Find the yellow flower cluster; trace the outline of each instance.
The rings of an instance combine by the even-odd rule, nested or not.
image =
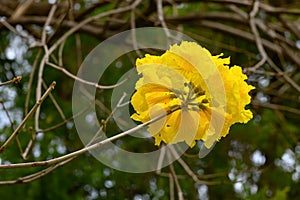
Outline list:
[[[237,66],[229,67],[230,62],[230,58],[219,58],[223,55],[212,56],[209,51],[193,42],[183,42],[179,45],[175,44],[161,56],[146,55],[145,58],[137,59],[136,65],[140,78],[136,84],[136,92],[132,95],[131,103],[136,112],[131,117],[135,120],[143,123],[157,116],[167,113],[167,116],[149,125],[148,131],[155,139],[155,144],[159,145],[162,141],[168,144],[172,144],[185,141],[191,147],[195,146],[195,141],[202,140],[207,148],[211,147],[213,143],[228,134],[230,126],[236,123],[246,123],[252,118],[252,114],[250,110],[246,110],[245,106],[250,103],[251,98],[248,94],[254,87],[246,83],[247,76],[242,73],[241,67]]]

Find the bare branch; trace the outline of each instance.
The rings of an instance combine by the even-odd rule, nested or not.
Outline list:
[[[40,63],[38,75],[36,91],[36,100],[40,99],[41,98],[42,86],[42,82],[44,69],[45,63],[49,58],[50,53],[47,46],[46,41],[46,31],[49,26],[50,22],[54,15],[54,14],[57,7],[55,4],[52,6],[47,19],[43,28],[42,35],[41,43],[42,43],[45,53],[45,54]],[[39,107],[38,107],[35,114],[35,129],[36,131],[39,130],[39,123],[40,111]]]
[[[255,1],[253,7],[253,9],[249,15],[249,21],[251,29],[254,35],[256,44],[260,53],[262,57],[262,58],[253,68],[253,69],[257,69],[263,65],[267,60],[268,56],[262,44],[262,42],[257,29],[256,27],[255,20],[255,16],[259,10],[259,1]]]
[[[34,1],[35,0],[28,0],[26,1],[25,1],[19,4],[15,11],[11,16],[11,18],[10,16],[11,20],[14,20],[21,17],[31,5]]]
[[[65,74],[69,77],[81,83],[92,86],[98,89],[112,89],[117,87],[121,85],[129,79],[124,79],[124,80],[114,85],[106,86],[100,85],[97,83],[92,82],[85,80],[82,79],[77,76],[74,75],[68,71],[64,68],[49,62],[46,62],[46,64],[54,68],[55,69],[59,70]]]
[[[20,76],[18,76],[16,77],[11,80],[6,82],[0,83],[0,87],[6,85],[14,83],[19,83],[21,81],[22,77]]]
[[[128,135],[141,129],[161,119],[171,113],[166,113],[168,114],[163,114],[156,117],[148,121],[133,128],[116,135],[94,144],[89,146],[87,146],[81,149],[63,156],[45,161],[40,161],[24,163],[2,165],[0,165],[0,169],[4,169],[21,168],[28,167],[45,166],[55,164],[71,158],[76,157],[82,154],[97,148],[109,142],[111,142],[118,139]],[[0,151],[0,152],[4,150],[1,146]],[[172,112],[173,112],[177,110],[172,110]]]
[[[171,163],[169,166],[171,177],[172,175],[172,179],[173,179],[177,190],[178,198],[179,200],[183,200],[184,199],[182,190],[180,185],[176,174],[174,168],[173,164]],[[168,150],[167,154],[169,158],[170,159],[171,159],[170,157],[171,155],[169,151]]]

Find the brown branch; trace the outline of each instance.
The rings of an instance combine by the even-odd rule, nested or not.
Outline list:
[[[37,80],[36,93],[36,100],[40,99],[42,94],[42,83],[43,75],[45,64],[46,61],[48,60],[51,53],[49,52],[47,44],[47,37],[46,30],[48,27],[52,18],[53,18],[55,12],[57,8],[57,7],[55,4],[52,6],[46,21],[43,27],[42,34],[41,43],[45,52],[45,54],[42,59],[40,63],[39,68]],[[39,125],[40,109],[38,106],[35,113],[35,131],[39,130]]]
[[[268,56],[263,46],[261,37],[260,36],[257,29],[255,21],[255,17],[257,13],[259,10],[259,1],[255,1],[253,5],[253,8],[249,15],[249,21],[252,32],[253,32],[256,44],[257,47],[259,52],[262,57],[262,59],[254,66],[250,68],[254,69],[254,70],[259,68],[260,67],[267,61],[268,57]]]
[[[97,83],[88,81],[81,78],[75,75],[74,75],[68,71],[64,68],[54,64],[50,62],[46,62],[46,64],[62,72],[69,77],[79,82],[87,85],[92,86],[98,89],[112,89],[117,87],[121,85],[129,79],[125,79],[119,83],[112,85],[107,86],[101,85],[100,85]]]
[[[171,111],[173,112],[166,113],[158,116],[148,121],[133,128],[118,134],[106,139],[96,143],[73,152],[60,157],[44,161],[40,161],[23,163],[19,163],[3,165],[0,165],[0,169],[6,169],[21,168],[30,167],[45,166],[55,164],[71,158],[76,157],[82,154],[97,148],[107,143],[121,138],[139,130],[165,117],[175,111],[176,111],[176,109],[175,109]]]
[[[56,100],[52,94],[50,92],[49,96],[53,104],[63,120],[66,120],[66,117],[61,107]],[[44,89],[46,90],[48,89],[47,85],[44,81],[43,79],[42,84]]]
[[[255,41],[255,36],[252,34],[246,31],[241,30],[237,28],[232,27],[228,25],[225,25],[222,23],[215,22],[207,20],[204,20],[199,22],[201,26],[206,27],[220,31],[231,34],[232,35],[237,36],[244,39],[248,40],[252,42]],[[277,52],[282,53],[283,49],[282,51],[281,47],[265,39],[262,39],[262,43],[265,47],[274,52]]]
[[[43,132],[43,133],[51,131],[64,125],[68,122],[72,120],[73,119],[74,119],[79,116],[85,112],[90,108],[88,107],[85,109],[84,109],[81,111],[72,116],[57,124],[53,126],[43,129],[37,131],[36,133],[38,133]]]
[[[97,19],[114,14],[119,13],[125,12],[129,11],[133,9],[140,4],[141,0],[136,0],[130,5],[125,7],[119,8],[105,12],[99,14],[86,19],[82,21],[76,26],[73,27],[68,31],[53,44],[49,50],[49,53],[52,53],[57,47],[59,45],[68,37],[72,34],[78,30],[83,26]]]
[[[174,179],[172,174],[170,172],[169,177],[169,184],[170,196],[170,200],[175,200],[175,196],[174,185]]]
[[[11,80],[1,83],[0,82],[0,87],[6,85],[15,83],[19,83],[21,81],[22,77],[20,76],[16,76],[18,77],[15,77]]]
[[[300,110],[295,108],[290,107],[282,105],[275,104],[269,103],[262,103],[256,100],[253,100],[252,103],[253,105],[262,107],[269,108],[275,110],[277,110],[287,112],[298,115],[300,115]]]
[[[29,0],[25,1],[19,4],[14,12],[11,16],[10,19],[13,20],[17,19],[18,18],[23,17],[21,16],[25,14],[25,13],[32,4],[35,1],[33,0]]]
[[[195,182],[196,183],[204,184],[209,185],[210,183],[206,181],[199,180],[197,176],[184,161],[184,160],[180,158],[180,157],[176,151],[174,147],[171,146],[169,149],[170,149],[170,151],[175,158],[179,158],[177,160],[186,172]]]
[[[14,17],[14,20],[18,20],[18,19],[29,15],[40,16],[48,16],[50,9],[51,11],[52,4],[45,2],[35,2],[30,5],[30,9],[24,9],[26,10],[22,11],[22,15],[21,15]],[[1,0],[0,3],[0,16],[4,16],[8,17],[12,15],[16,9],[22,5],[23,4],[17,1],[5,0]],[[67,10],[67,5],[63,2],[59,3],[57,3],[58,11],[59,9],[60,13],[65,12],[63,11]]]
[[[25,115],[27,115],[28,111],[29,104],[31,91],[32,91],[32,86],[34,78],[34,76],[38,62],[39,59],[42,51],[40,48],[37,54],[33,63],[28,83],[28,91],[26,95],[24,111]]]
[[[25,161],[27,158],[27,156],[30,151],[32,148],[34,141],[35,141],[37,132],[33,132],[30,141],[28,143],[26,148],[25,149],[24,154],[23,152],[22,157]],[[62,110],[55,99],[51,93],[49,93],[49,96],[52,102],[56,108],[59,113],[61,117],[65,122],[66,118]],[[43,83],[43,88],[46,90],[48,90],[46,83],[43,80],[42,85]]]
[[[74,158],[71,158],[56,164],[38,172],[22,177],[20,177],[14,180],[0,181],[0,185],[11,185],[15,184],[28,183],[40,178],[48,174],[53,171],[59,167],[64,165],[76,158],[77,157],[72,157]]]
[[[184,199],[182,190],[180,185],[176,174],[174,168],[173,164],[172,163],[169,165],[170,173],[175,184],[177,190],[178,198],[179,200],[183,200]],[[167,154],[169,158],[170,159],[171,159],[171,155],[169,151],[168,150]]]
[[[259,8],[263,9],[265,12],[273,14],[285,14],[300,15],[300,11],[299,9],[295,9],[293,10],[279,7],[275,7],[261,2],[260,4],[259,2]],[[211,2],[223,4],[233,4],[239,6],[244,6],[248,7],[252,6],[252,1],[230,0],[206,0],[206,2]],[[180,2],[180,0],[178,0],[175,2]]]

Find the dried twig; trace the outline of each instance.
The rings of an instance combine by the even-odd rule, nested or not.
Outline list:
[[[172,38],[171,37],[171,35],[164,19],[163,7],[162,0],[157,0],[157,9],[158,19],[161,24],[168,39]],[[169,45],[169,41],[166,42],[168,42],[167,44]]]
[[[0,87],[6,85],[14,83],[19,83],[21,81],[22,77],[20,76],[18,76],[16,77],[11,80],[1,83],[0,82]]]
[[[68,159],[53,165],[45,169],[29,175],[22,177],[20,177],[14,180],[0,181],[0,185],[9,185],[23,183],[28,183],[35,180],[40,178],[48,174],[53,171],[59,167],[64,165],[76,158],[77,157],[73,157],[73,158]]]
[[[170,200],[175,200],[175,196],[174,185],[174,180],[172,175],[170,172],[169,177],[169,184],[170,196]]]
[[[97,83],[88,81],[81,78],[75,75],[74,75],[64,68],[50,62],[46,62],[46,64],[62,72],[69,77],[81,83],[92,86],[98,89],[112,89],[117,87],[121,85],[129,79],[124,79],[124,80],[116,84],[107,86],[101,85],[100,85]]]
[[[14,127],[13,122],[7,109],[6,108],[6,107],[3,101],[1,99],[0,102],[2,104],[3,110],[4,110],[8,120],[9,120],[9,121],[11,128],[12,132],[14,129]],[[19,141],[18,137],[16,137],[16,141],[20,152],[21,155],[23,152],[20,141]]]
[[[90,151],[99,147],[105,144],[113,141],[128,135],[141,129],[161,119],[171,113],[166,113],[168,114],[163,114],[156,117],[148,121],[133,128],[106,139],[89,146],[87,146],[81,149],[63,156],[48,160],[44,161],[40,161],[24,163],[2,165],[0,165],[0,169],[4,169],[21,168],[28,167],[45,166],[55,164],[71,158],[76,157],[86,152]],[[171,111],[173,112],[177,109],[173,110]]]
[[[176,174],[174,168],[173,164],[171,163],[169,166],[171,177],[172,175],[172,179],[173,179],[177,190],[178,198],[179,200],[183,200],[184,199],[182,190],[180,185]],[[169,151],[167,151],[168,158],[171,160],[171,155]]]
[[[251,29],[254,35],[256,44],[261,56],[262,56],[261,60],[254,66],[253,65],[252,69],[257,69],[263,65],[267,60],[268,56],[263,46],[262,41],[259,35],[255,22],[255,16],[259,10],[259,1],[255,1],[253,7],[253,9],[249,15],[249,21]]]
[[[36,92],[36,100],[40,99],[41,98],[42,88],[42,83],[44,68],[46,62],[49,58],[50,53],[51,54],[48,49],[46,42],[47,36],[46,31],[49,26],[51,19],[52,19],[57,8],[57,5],[55,4],[52,6],[47,19],[44,25],[42,33],[42,37],[41,42],[45,52],[45,54],[42,59],[39,66],[39,70],[38,74]],[[35,131],[39,130],[39,123],[40,111],[39,107],[38,107],[35,114]]]
[[[133,9],[140,4],[141,0],[136,0],[130,5],[125,7],[119,8],[105,12],[99,14],[86,19],[81,22],[72,28],[68,31],[53,44],[49,50],[50,53],[52,53],[65,39],[78,30],[83,26],[97,19],[114,14],[120,13],[132,10]]]

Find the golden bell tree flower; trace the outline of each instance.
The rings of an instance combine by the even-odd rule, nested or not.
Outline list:
[[[167,113],[166,117],[150,124],[148,130],[155,139],[155,144],[158,145],[162,142],[169,144],[174,144],[180,142],[186,142],[190,147],[194,146],[196,141],[203,140],[206,147],[209,148],[217,141],[228,134],[231,125],[238,123],[246,123],[253,117],[251,111],[244,107],[250,103],[251,98],[248,92],[255,88],[246,83],[247,76],[242,73],[241,67],[237,66],[229,67],[230,62],[230,58],[219,58],[224,54],[214,56],[207,50],[194,42],[184,42],[179,45],[175,44],[161,56],[147,55],[143,58],[136,60],[136,67],[140,77],[136,84],[136,90],[131,99],[131,104],[136,112],[130,118],[143,123],[157,116]]]

